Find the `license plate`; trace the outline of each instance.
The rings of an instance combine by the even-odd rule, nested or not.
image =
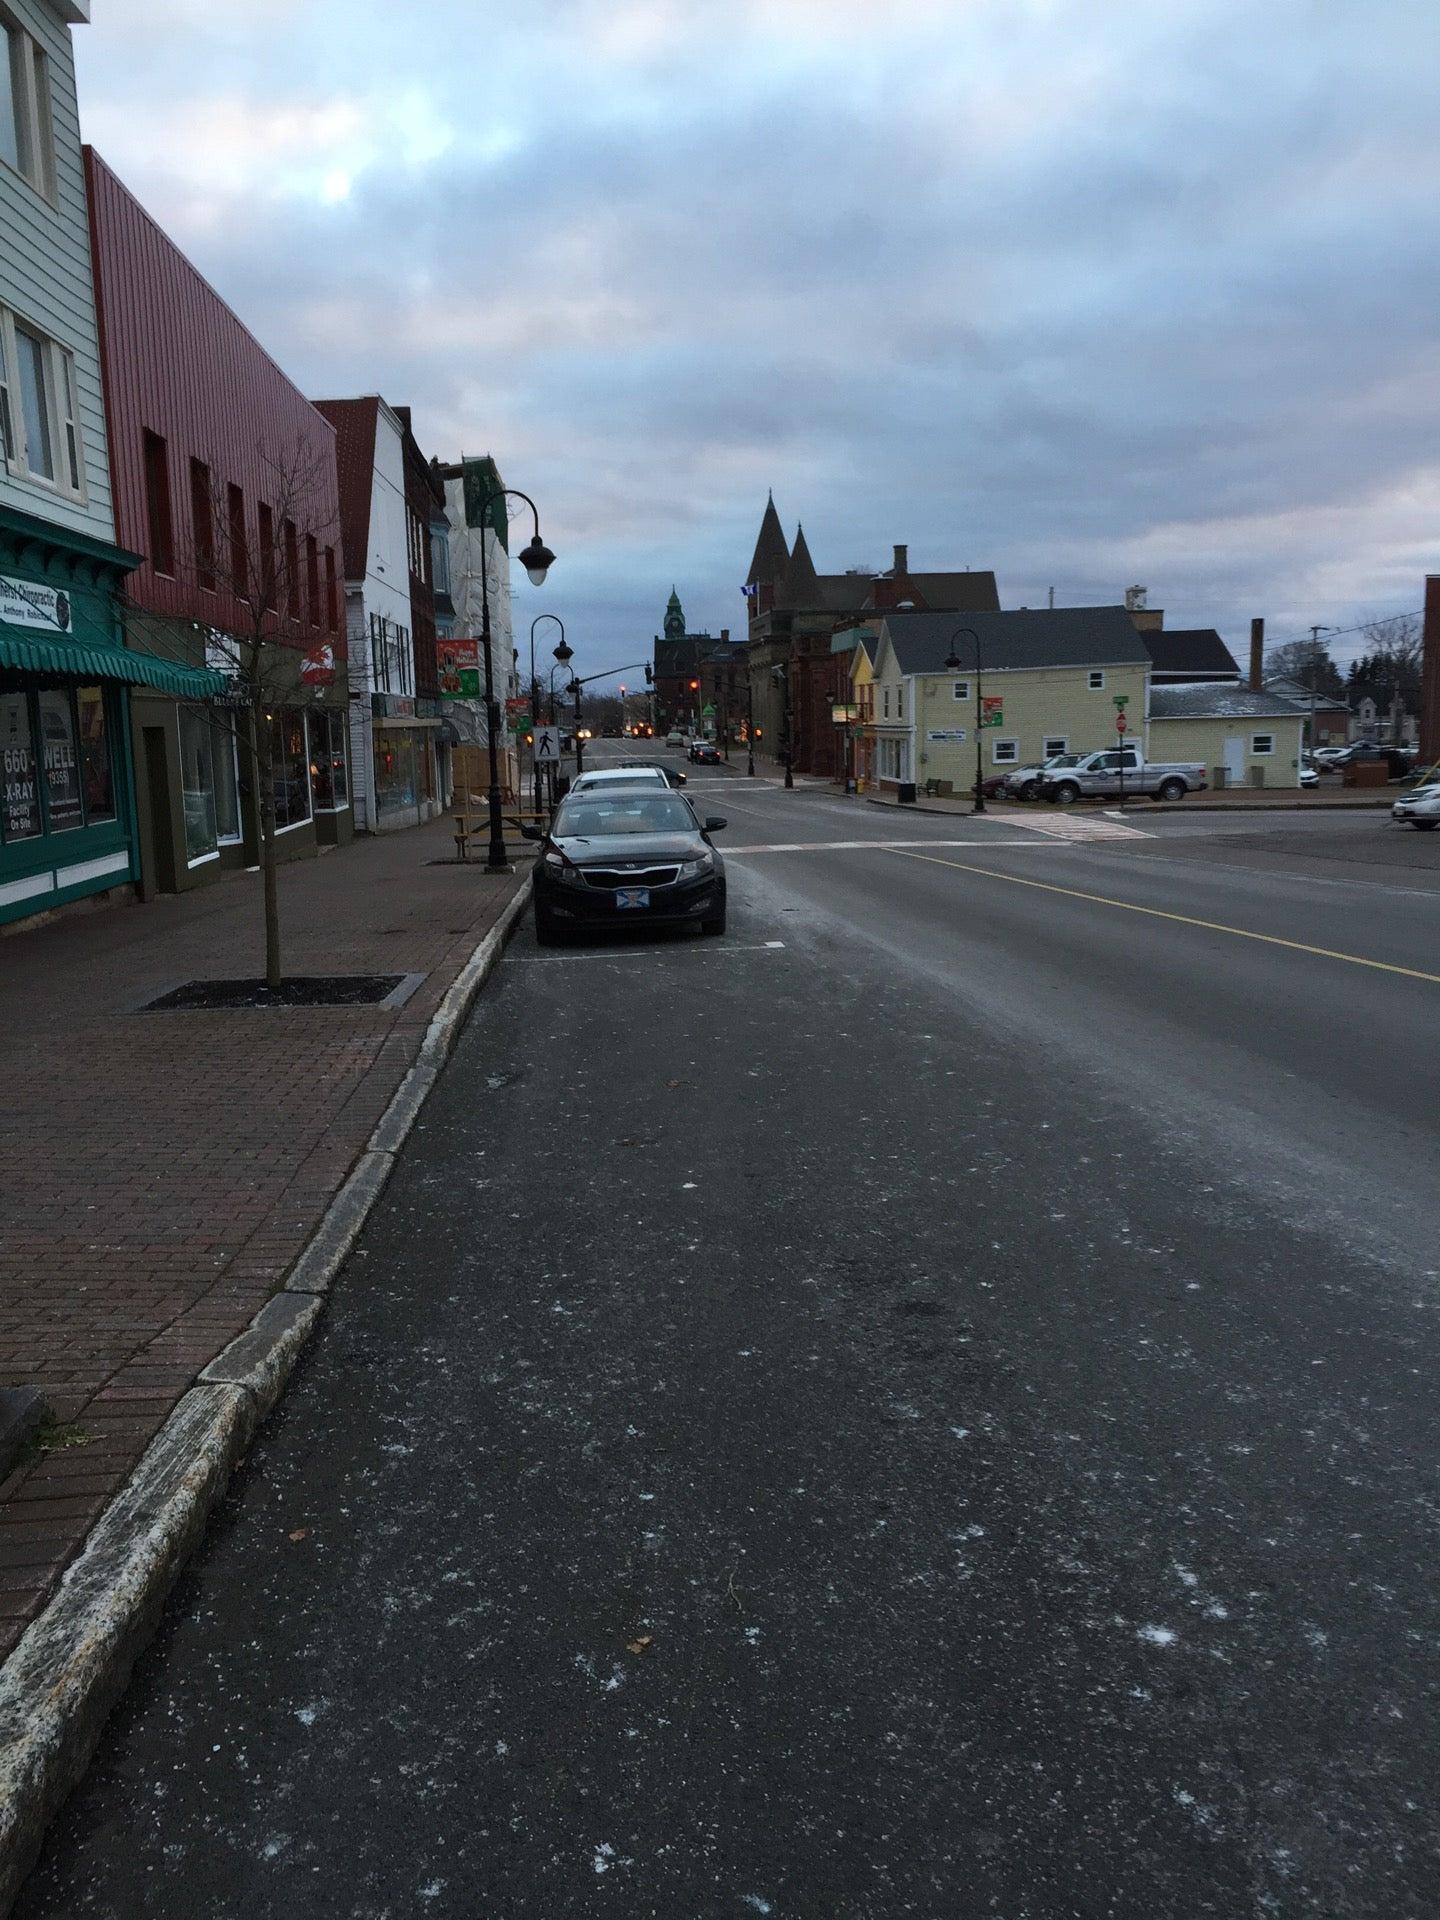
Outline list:
[[[631,887],[618,889],[616,895],[616,905],[618,909],[644,909],[650,906],[650,892],[648,888]]]

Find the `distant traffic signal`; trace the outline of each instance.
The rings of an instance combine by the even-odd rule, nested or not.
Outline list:
[[[698,679],[691,679],[688,684],[691,691],[698,691],[700,683],[699,683]]]

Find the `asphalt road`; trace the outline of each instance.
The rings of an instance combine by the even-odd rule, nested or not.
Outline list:
[[[1319,882],[1280,832],[1257,853],[1153,813],[1117,838],[1056,845],[1033,826],[905,815],[719,774],[695,798],[729,817],[730,934],[597,943],[551,955],[519,937],[484,998],[335,1297],[324,1331],[226,1506],[17,1911],[39,1915],[790,1917],[1428,1917],[1440,1910],[1435,1545],[1440,893],[1427,873],[1345,855]]]

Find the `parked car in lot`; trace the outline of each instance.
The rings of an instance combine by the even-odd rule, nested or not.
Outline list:
[[[546,830],[522,825],[524,838],[541,841],[534,877],[534,920],[537,943],[551,946],[586,928],[693,923],[710,936],[724,933],[726,921],[726,885],[723,863],[710,838],[727,825],[723,816],[699,817],[689,799],[662,786],[631,785],[567,794]]]
[[[1083,756],[1069,753],[1051,756],[1042,763],[1013,768],[1000,777],[999,790],[1007,795],[1029,801],[1039,798],[1045,777],[1077,764]]]
[[[1419,830],[1433,830],[1440,822],[1440,782],[1432,782],[1415,788],[1396,800],[1392,808],[1392,817],[1397,823],[1408,824]]]
[[[1198,763],[1149,763],[1138,746],[1125,746],[1080,756],[1074,765],[1042,778],[1041,793],[1046,800],[1059,804],[1070,804],[1082,797],[1144,794],[1158,801],[1177,801],[1192,791],[1204,790],[1208,785],[1204,767]]]

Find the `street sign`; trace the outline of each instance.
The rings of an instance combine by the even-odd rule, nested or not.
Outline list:
[[[1117,734],[1122,735],[1126,733],[1128,724],[1125,713],[1123,709],[1118,711],[1115,724]]]
[[[927,741],[934,743],[963,744],[967,737],[967,731],[963,728],[955,729],[936,729],[927,731]]]
[[[560,758],[560,736],[557,727],[541,725],[534,732],[534,757],[536,765],[551,764],[558,765]]]
[[[1129,700],[1129,696],[1125,694],[1112,695],[1112,701],[1116,708],[1122,710],[1128,705]]]

